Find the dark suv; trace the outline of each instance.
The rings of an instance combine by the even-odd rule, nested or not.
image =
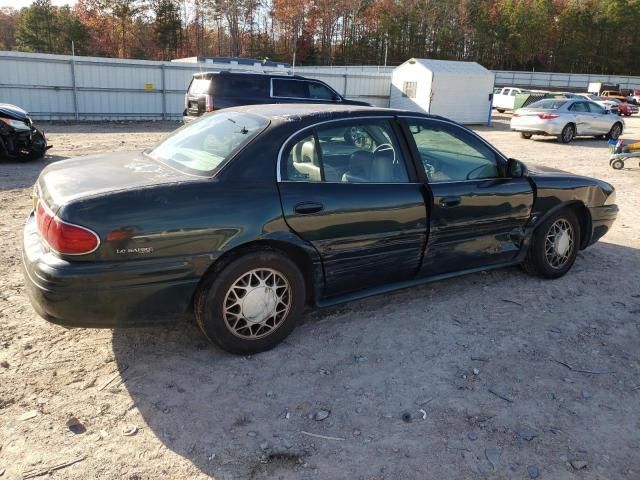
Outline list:
[[[207,112],[220,109],[242,105],[278,103],[330,103],[369,106],[368,103],[345,99],[325,83],[317,80],[308,79],[301,76],[292,76],[252,73],[222,72],[204,72],[194,74],[185,97],[185,109],[183,115],[183,119],[185,123],[198,117]]]

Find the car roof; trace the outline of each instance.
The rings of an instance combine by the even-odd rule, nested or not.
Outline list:
[[[440,116],[389,108],[352,105],[330,104],[316,104],[295,103],[291,104],[271,104],[247,105],[228,108],[229,111],[248,113],[261,116],[275,123],[284,123],[294,121],[303,121],[307,119],[324,119],[328,120],[344,118],[355,118],[365,116],[382,116],[407,115],[431,118],[444,119]]]
[[[236,75],[246,77],[266,78],[267,77],[291,79],[301,79],[308,80],[307,78],[297,75],[289,75],[285,72],[279,73],[247,72],[223,70],[213,71],[197,72],[193,74],[193,78],[204,79],[210,79],[216,76],[234,76]]]

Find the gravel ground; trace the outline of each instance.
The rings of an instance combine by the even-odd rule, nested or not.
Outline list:
[[[0,478],[19,479],[38,474],[56,479],[250,479],[254,478],[311,479],[640,479],[640,352],[637,344],[640,337],[640,169],[636,163],[619,172],[608,167],[606,142],[583,139],[566,146],[547,139],[527,141],[508,131],[508,116],[496,115],[494,126],[477,130],[509,156],[600,178],[616,185],[621,212],[612,232],[601,242],[581,253],[571,273],[554,282],[528,277],[516,268],[470,275],[307,314],[304,323],[278,349],[253,357],[231,356],[208,344],[190,322],[167,328],[116,330],[65,330],[37,317],[26,299],[20,267],[21,226],[30,208],[30,187],[46,163],[88,153],[146,147],[176,127],[175,123],[111,124],[44,124],[53,147],[45,161],[23,164],[0,164],[1,234],[0,315]],[[640,136],[640,117],[629,120],[630,131]]]

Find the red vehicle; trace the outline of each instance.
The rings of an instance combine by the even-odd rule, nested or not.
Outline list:
[[[631,103],[614,98],[608,98],[608,100],[615,101],[618,105],[618,115],[630,116],[634,114],[637,114],[639,110],[638,106]]]

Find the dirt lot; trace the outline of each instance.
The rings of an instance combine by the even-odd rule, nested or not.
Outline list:
[[[316,479],[640,479],[640,222],[640,169],[637,164],[619,172],[608,167],[606,142],[584,139],[562,146],[551,140],[527,141],[508,131],[506,116],[497,116],[493,128],[482,127],[477,130],[510,156],[603,179],[616,186],[621,213],[613,231],[599,244],[581,253],[572,272],[560,280],[544,281],[524,275],[517,268],[467,276],[308,314],[305,321],[283,345],[270,352],[246,358],[228,355],[209,345],[192,324],[185,322],[171,328],[124,330],[64,330],[37,317],[25,297],[20,265],[21,226],[30,208],[30,187],[45,163],[94,152],[147,147],[177,124],[45,125],[54,146],[45,162],[0,165],[0,227],[2,235],[0,290],[0,478],[26,478],[59,465],[49,479],[245,479],[249,478]],[[627,122],[640,138],[639,118]]]

